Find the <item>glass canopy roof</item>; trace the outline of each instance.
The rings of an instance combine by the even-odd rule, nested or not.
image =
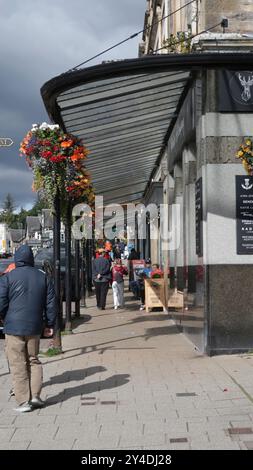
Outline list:
[[[66,130],[82,138],[90,151],[87,166],[91,173],[96,193],[103,194],[105,199],[112,198],[125,202],[130,199],[135,199],[142,195],[158,156],[166,133],[172,119],[175,115],[179,99],[189,76],[187,72],[144,74],[136,76],[125,76],[113,78],[109,80],[98,80],[64,92],[57,99]]]
[[[185,96],[194,76],[194,70],[224,67],[226,63],[232,67],[236,64],[235,54],[208,54],[149,56],[144,58],[107,63],[81,70],[65,73],[47,82],[42,88],[41,93],[48,112],[53,121],[59,123],[65,130],[83,139],[84,143],[90,152],[86,165],[90,171],[96,194],[103,195],[106,202],[114,202],[125,203],[141,199],[153,172],[159,162]],[[239,61],[247,63],[249,54],[238,54]]]

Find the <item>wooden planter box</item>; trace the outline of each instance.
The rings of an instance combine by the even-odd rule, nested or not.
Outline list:
[[[149,312],[152,308],[159,307],[165,307],[165,290],[164,279],[145,279],[145,300],[146,312]],[[169,289],[168,308],[176,308],[183,309],[183,292],[174,289]]]

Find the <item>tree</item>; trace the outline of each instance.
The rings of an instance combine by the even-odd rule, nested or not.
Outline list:
[[[33,206],[28,212],[27,215],[34,216],[36,216],[43,211],[41,210],[44,209],[48,208],[48,203],[45,201],[46,200],[39,195]]]
[[[20,228],[24,229],[26,225],[26,218],[29,214],[29,211],[26,211],[22,206],[18,215],[17,213],[17,222],[18,228]]]
[[[9,213],[13,213],[15,209],[15,203],[13,198],[10,193],[8,193],[2,205],[4,212]]]
[[[14,223],[14,226],[16,221],[16,216],[14,213],[15,207],[15,202],[13,198],[10,193],[8,193],[2,205],[3,210],[1,214],[1,220],[9,226],[7,227],[12,227]]]
[[[2,211],[0,211],[0,223],[6,223],[9,228],[18,229],[25,229],[26,223],[26,216],[37,216],[41,213],[44,208],[48,208],[48,203],[40,195],[35,201],[33,207],[29,210],[25,210],[22,206],[18,214],[14,213],[16,206],[14,199],[10,193],[8,193],[5,199],[2,204]]]

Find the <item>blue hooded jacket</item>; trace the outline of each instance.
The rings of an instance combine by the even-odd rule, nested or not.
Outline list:
[[[34,258],[31,248],[26,245],[22,245],[16,252],[14,257],[16,269],[4,275],[0,279],[0,313],[4,320],[4,333],[11,335],[21,336],[40,335],[43,327],[43,320],[45,317],[46,326],[53,327],[56,319],[55,294],[52,281],[47,278],[44,272],[34,267]]]

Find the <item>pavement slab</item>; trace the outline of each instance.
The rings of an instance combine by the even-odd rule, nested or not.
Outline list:
[[[110,289],[106,311],[96,310],[94,296],[87,298],[87,307],[81,309],[81,319],[73,321],[73,334],[62,336],[63,354],[49,358],[43,356],[44,384],[41,398],[48,400],[44,409],[21,415],[14,411],[15,399],[9,397],[11,381],[4,353],[4,340],[0,340],[0,449],[89,450],[93,449],[174,450],[253,450],[253,354],[207,357],[196,350],[194,345],[179,332],[168,314],[160,311],[147,313],[139,311],[138,302],[134,303],[126,289],[126,309],[114,312]],[[41,340],[41,350],[46,350],[49,344],[48,340]]]

